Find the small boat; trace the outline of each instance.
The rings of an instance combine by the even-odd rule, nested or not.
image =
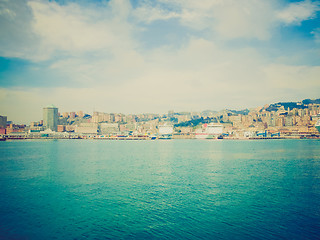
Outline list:
[[[148,137],[151,139],[149,140],[156,140],[157,137],[152,135]]]

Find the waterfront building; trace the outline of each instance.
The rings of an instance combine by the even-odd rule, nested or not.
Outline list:
[[[126,125],[126,130],[131,131],[132,131],[132,132],[136,130],[136,124],[134,123],[129,123],[127,124]]]
[[[34,126],[29,128],[29,132],[37,132],[44,131],[45,130],[43,126]]]
[[[34,138],[35,137],[40,136],[42,138],[54,138],[65,139],[69,138],[69,134],[64,132],[60,132],[52,131],[52,130],[48,128],[49,129],[47,129],[43,131],[40,131],[37,135],[36,133],[32,134]]]
[[[75,131],[76,133],[89,134],[97,134],[98,132],[98,124],[96,123],[81,123],[75,127]]]
[[[57,128],[57,132],[65,132],[65,126],[63,125],[58,125]]]
[[[100,126],[100,130],[101,134],[117,134],[119,131],[119,124],[117,123],[101,123]]]
[[[6,131],[7,135],[9,133],[21,132],[24,132],[25,131],[25,127],[27,126],[23,125],[21,125],[11,124],[7,126]]]
[[[44,108],[43,109],[43,124],[47,129],[51,129],[53,131],[57,131],[58,119],[58,108],[57,108],[53,105],[51,105]]]
[[[124,124],[119,124],[119,129],[120,133],[122,133],[127,132],[126,125]]]
[[[7,116],[0,116],[0,128],[6,128],[7,124]]]
[[[91,119],[92,123],[98,123],[99,121],[99,116],[97,115],[93,115],[92,117],[92,121]]]
[[[65,127],[65,131],[70,132],[74,132],[76,127],[75,125],[66,125]]]
[[[180,127],[179,129],[181,134],[191,134],[193,132],[193,128],[191,127]]]
[[[276,132],[280,131],[296,135],[309,134],[317,129],[314,126],[319,118],[320,108],[320,104],[301,104],[297,103],[298,107],[281,106],[281,104],[274,104],[252,109],[248,109],[244,112],[229,110],[223,110],[219,112],[208,111],[198,112],[178,112],[170,111],[165,114],[157,114],[149,113],[124,115],[120,113],[115,113],[93,112],[92,116],[84,114],[84,111],[72,112],[63,112],[60,117],[55,113],[55,107],[51,106],[44,108],[44,129],[41,128],[43,122],[32,122],[27,130],[36,131],[51,129],[58,131],[76,132],[86,134],[103,134],[107,135],[122,134],[157,134],[161,138],[161,132],[168,128],[168,126],[162,127],[170,120],[180,123],[187,122],[181,126],[190,126],[185,128],[177,127],[172,126],[173,130],[172,135],[176,135],[195,136],[194,130],[210,120],[210,122],[221,123],[224,125],[224,131],[229,133],[236,132],[241,137],[251,135],[248,133],[258,131],[260,132],[266,130]],[[3,123],[3,116],[0,116],[0,127],[8,125],[6,132],[11,133],[18,131],[24,131],[22,127],[10,126],[10,122]],[[57,115],[57,125],[53,118]],[[190,122],[188,121],[197,119],[197,121]],[[311,129],[303,129],[308,126]],[[169,118],[174,116],[174,120]],[[202,127],[201,131],[205,131]],[[228,124],[227,129],[225,124]],[[232,137],[236,136],[235,133]]]
[[[122,122],[122,114],[116,114],[115,116],[115,120],[113,121],[118,122]]]

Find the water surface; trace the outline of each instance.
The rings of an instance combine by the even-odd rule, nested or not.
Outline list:
[[[0,142],[0,239],[243,239],[319,239],[320,225],[320,140],[209,141],[201,140],[141,141],[77,140],[55,140],[41,141],[32,140]]]

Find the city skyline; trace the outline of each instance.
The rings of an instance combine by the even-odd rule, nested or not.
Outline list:
[[[314,99],[309,98],[294,102],[292,101],[284,102],[268,103],[252,108],[234,109],[226,108],[218,110],[207,109],[202,111],[181,111],[169,110],[165,112],[153,112],[131,113],[125,113],[117,111],[116,112],[98,111],[95,110],[91,112],[88,112],[77,109],[78,110],[73,109],[72,111],[61,111],[61,109],[53,104],[51,104],[42,108],[42,117],[30,122],[17,122],[7,116],[0,116],[8,120],[8,122],[22,126],[25,125],[27,126],[41,123],[42,121],[44,126],[48,126],[48,114],[47,109],[51,109],[55,111],[55,113],[51,113],[50,118],[55,115],[57,119],[55,123],[50,123],[52,127],[48,128],[56,129],[58,122],[58,118],[73,119],[80,117],[81,118],[89,119],[100,116],[104,115],[108,116],[107,119],[111,116],[115,117],[116,116],[121,118],[127,116],[132,117],[145,118],[145,117],[149,120],[150,116],[152,119],[159,118],[169,118],[174,117],[179,115],[182,116],[199,116],[203,117],[223,115],[227,113],[231,113],[233,115],[246,115],[252,112],[268,111],[273,113],[278,111],[276,109],[281,109],[281,113],[285,112],[289,113],[294,108],[300,108],[301,106],[305,106],[301,108],[306,108],[311,106],[312,110],[316,106],[320,106],[320,98]],[[317,119],[320,113],[312,112],[309,114]],[[124,122],[121,120],[115,120],[115,122]],[[97,117],[93,122],[97,121]],[[105,122],[105,120],[101,120],[101,122]]]
[[[0,6],[0,101],[0,114],[17,123],[27,123],[41,119],[43,107],[53,103],[62,112],[82,110],[89,113],[93,111],[131,113],[165,113],[169,110],[180,111],[193,111],[252,108],[275,102],[298,101],[308,98],[318,98],[320,90],[320,55],[319,1],[258,1],[248,0],[239,2],[235,0],[221,1],[193,1],[185,0],[165,1],[114,1],[46,1],[42,0],[32,1],[16,0],[18,1],[1,1]]]
[[[242,111],[226,110],[221,111],[187,112],[178,112],[170,111],[166,114],[141,114],[127,115],[119,113],[113,113],[95,112],[91,115],[87,114],[82,111],[74,112],[63,112],[58,115],[58,108],[52,105],[43,108],[43,120],[32,122],[28,125],[23,124],[21,125],[7,122],[7,116],[0,116],[1,123],[0,134],[5,134],[5,138],[12,139],[38,139],[42,138],[57,139],[94,139],[117,140],[144,140],[167,139],[188,139],[192,138],[201,139],[252,139],[287,138],[301,139],[302,138],[319,138],[320,124],[320,98],[318,99],[308,99],[298,102],[281,102],[273,104],[269,104],[253,109],[246,109]]]

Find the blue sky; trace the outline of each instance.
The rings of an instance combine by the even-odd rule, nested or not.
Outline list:
[[[18,123],[26,123],[42,119],[42,108],[49,104],[55,104],[61,112],[82,110],[90,113],[94,110],[106,112],[139,113],[146,112],[163,113],[169,110],[184,111],[220,110],[224,108],[235,109],[249,108],[279,101],[297,101],[307,98],[319,98],[320,86],[320,23],[319,18],[320,2],[309,0],[301,1],[269,0],[198,0],[149,0],[133,1],[126,0],[90,1],[0,0],[0,114]]]

